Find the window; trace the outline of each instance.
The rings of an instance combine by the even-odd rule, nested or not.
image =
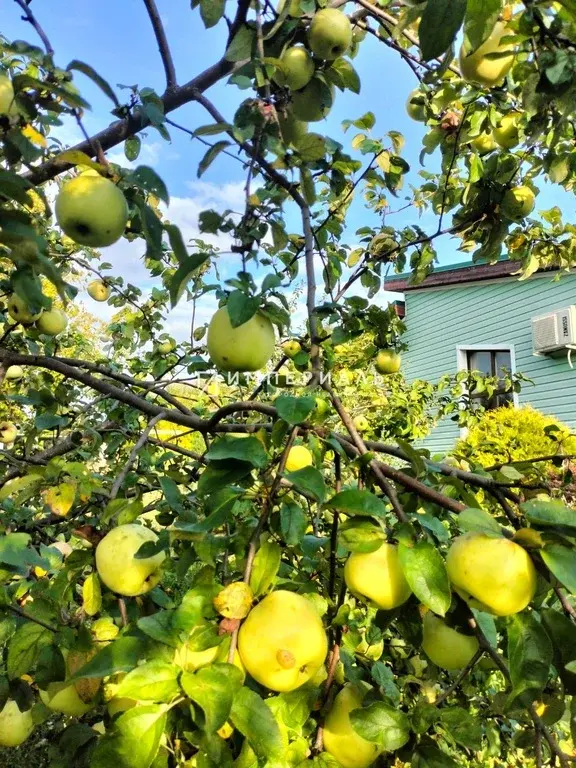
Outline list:
[[[484,349],[475,348],[462,350],[465,356],[465,368],[470,371],[478,371],[486,376],[499,378],[502,384],[490,397],[483,389],[471,391],[470,398],[480,403],[487,409],[491,409],[515,402],[513,392],[504,390],[504,379],[513,369],[512,352],[510,348],[488,348]]]

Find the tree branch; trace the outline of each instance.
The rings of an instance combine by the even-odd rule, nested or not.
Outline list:
[[[309,386],[317,385],[321,371],[321,366],[318,324],[315,309],[316,284],[314,266],[314,235],[312,230],[310,208],[305,202],[301,207],[302,220],[305,244],[305,255],[307,290],[307,309],[309,330],[311,347],[310,352],[310,357],[312,373]]]
[[[53,56],[54,50],[45,32],[30,9],[29,4],[31,0],[15,0],[18,6],[22,9],[24,14],[23,19],[32,25],[41,39],[46,51],[49,56]]]
[[[166,415],[162,412],[151,419],[135,444],[124,466],[114,481],[110,494],[110,500],[114,500],[116,497],[132,465],[135,461],[141,448],[145,445],[148,440],[149,435],[156,423]]]
[[[56,633],[59,631],[58,628],[51,625],[35,617],[18,607],[11,605],[6,605],[2,607],[15,614],[22,618],[37,624],[51,632]]]
[[[154,0],[144,0],[145,5],[154,31],[165,72],[167,89],[173,89],[177,84],[177,79],[174,64],[162,21]]]

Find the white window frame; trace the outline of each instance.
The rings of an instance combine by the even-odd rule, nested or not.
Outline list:
[[[516,371],[516,366],[515,345],[511,344],[496,344],[487,343],[483,344],[465,344],[457,345],[456,349],[457,361],[457,372],[468,370],[467,363],[467,353],[477,351],[504,351],[510,353],[511,367],[511,372],[513,375]],[[519,405],[519,396],[517,392],[513,391],[513,405],[516,409]],[[469,431],[465,426],[460,429],[460,437],[464,439]]]

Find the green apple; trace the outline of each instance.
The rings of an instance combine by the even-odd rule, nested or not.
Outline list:
[[[365,681],[354,684],[348,683],[337,695],[325,721],[323,732],[324,750],[336,759],[342,768],[369,768],[383,750],[377,744],[367,741],[355,731],[350,720],[351,711],[360,708],[366,695],[370,691],[370,687]]]
[[[292,358],[296,356],[300,352],[302,348],[300,342],[295,339],[290,339],[282,344],[283,351],[287,357]]]
[[[519,126],[521,115],[519,112],[511,112],[501,118],[500,123],[493,131],[494,138],[498,145],[505,149],[511,149],[515,147],[520,143]]]
[[[260,313],[256,313],[246,322],[237,327],[233,327],[226,307],[221,307],[213,316],[208,327],[207,340],[207,347],[212,362],[220,369],[227,371],[256,371],[264,367],[273,354],[275,343],[275,334],[273,325],[267,317]]]
[[[56,198],[55,209],[57,222],[66,235],[79,244],[95,248],[109,246],[116,242],[123,235],[128,219],[128,207],[123,193],[112,181],[94,172],[86,172],[64,182]]]
[[[302,46],[294,46],[287,49],[280,59],[280,66],[274,74],[273,79],[280,86],[289,88],[291,90],[299,90],[308,84],[313,76],[315,69],[313,60],[308,51]]]
[[[34,729],[34,724],[31,709],[23,712],[19,709],[18,705],[15,700],[8,699],[0,714],[0,747],[16,747],[22,744],[31,734]]]
[[[0,423],[0,443],[4,444],[8,444],[13,443],[18,433],[18,429],[14,423],[5,421]]]
[[[410,94],[406,103],[406,110],[410,118],[416,121],[425,122],[427,118],[425,100],[424,96],[421,91],[415,89]]]
[[[300,91],[294,92],[292,98],[292,105],[294,117],[298,120],[305,122],[317,122],[323,120],[329,113],[334,101],[334,87],[328,85],[318,78],[313,78],[307,86]]]
[[[111,294],[111,289],[104,281],[97,279],[90,282],[87,287],[87,292],[92,299],[99,302],[103,302],[108,300]]]
[[[278,120],[281,137],[286,144],[296,144],[301,138],[307,134],[308,130],[308,123],[297,120],[291,112],[284,113],[278,111]]]
[[[479,646],[478,640],[473,636],[464,634],[448,626],[446,622],[434,615],[431,611],[427,611],[423,620],[423,637],[422,648],[428,657],[436,666],[449,671],[463,669],[472,659],[478,650]]]
[[[0,116],[12,115],[17,114],[17,107],[14,98],[14,91],[12,83],[9,77],[3,74],[0,74]]]
[[[165,355],[170,353],[176,348],[176,344],[175,340],[170,338],[160,342],[157,347],[157,351],[161,354]]]
[[[358,432],[364,432],[368,430],[370,426],[369,422],[364,415],[359,415],[354,418],[353,422]]]
[[[380,374],[385,375],[396,373],[400,371],[401,365],[401,355],[393,349],[382,349],[377,354],[375,362],[375,368]]]
[[[29,325],[37,321],[41,316],[42,310],[38,313],[31,313],[27,304],[21,297],[13,293],[8,300],[7,306],[8,312],[14,320],[25,325]]]
[[[411,595],[411,590],[404,576],[400,563],[397,546],[384,542],[377,550],[367,553],[352,553],[346,562],[344,573],[344,578],[350,592],[366,602],[369,601],[384,610],[391,610],[405,603]]]
[[[54,682],[49,684],[46,690],[39,690],[41,701],[51,710],[70,716],[79,717],[85,714],[93,708],[94,703],[85,703],[80,697],[74,685],[67,682]]]
[[[515,45],[511,43],[502,43],[502,38],[513,34],[504,22],[497,22],[488,38],[472,53],[466,43],[461,47],[459,58],[460,70],[463,78],[469,82],[490,87],[501,85],[513,64],[515,56]],[[492,59],[491,54],[500,54]]]
[[[522,185],[506,190],[500,205],[500,209],[503,215],[509,219],[516,221],[528,216],[534,209],[535,205],[535,195],[531,188],[525,185]]]
[[[348,51],[352,42],[352,26],[347,15],[337,9],[327,8],[317,12],[312,19],[308,34],[308,42],[313,54],[320,59],[333,60],[342,56]]]
[[[488,154],[494,150],[498,145],[492,132],[484,132],[472,139],[470,143],[474,150],[480,155]]]
[[[21,366],[15,365],[10,365],[6,371],[5,376],[6,380],[16,380],[21,379],[24,375],[24,370]]]
[[[68,324],[68,318],[65,312],[59,309],[51,309],[53,310],[44,311],[36,324],[37,329],[42,333],[49,336],[57,336],[65,330]]]
[[[155,587],[161,579],[161,567],[166,552],[160,551],[150,557],[140,558],[134,557],[139,549],[147,542],[157,543],[158,539],[157,535],[148,528],[137,524],[125,524],[115,528],[106,535],[100,542],[96,550],[96,566],[102,582],[111,590],[121,595],[128,596],[136,596],[146,593]]]

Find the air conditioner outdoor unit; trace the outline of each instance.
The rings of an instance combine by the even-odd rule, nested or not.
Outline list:
[[[532,318],[533,350],[535,354],[547,354],[558,351],[576,349],[576,304],[569,307]]]

